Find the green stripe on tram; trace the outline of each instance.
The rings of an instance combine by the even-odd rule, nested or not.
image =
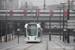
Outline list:
[[[39,38],[41,37],[37,37],[37,39]]]
[[[26,36],[25,38],[27,38]]]

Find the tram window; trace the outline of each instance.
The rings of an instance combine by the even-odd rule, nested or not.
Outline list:
[[[28,29],[27,32],[29,36],[35,36],[37,34],[37,30],[35,29]]]
[[[39,38],[41,33],[40,32],[40,27],[38,30],[38,36]]]
[[[25,35],[26,38],[26,33],[24,33]]]
[[[26,38],[26,28],[23,30],[25,30],[24,35]]]
[[[27,32],[28,36],[36,36],[37,34],[37,26],[35,25],[29,25],[27,28]]]

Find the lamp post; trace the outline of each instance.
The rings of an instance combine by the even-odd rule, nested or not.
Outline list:
[[[2,27],[3,23],[2,20],[2,16],[1,19],[1,35],[0,33],[1,43],[2,41]]]
[[[2,20],[1,22],[1,30],[0,39],[2,43]]]
[[[44,8],[43,8],[45,11],[46,7],[46,0],[44,0]]]
[[[65,39],[64,38],[65,37],[64,34],[65,36],[64,29],[64,12],[65,4],[67,3],[60,3],[63,5],[63,43]]]
[[[34,19],[33,22],[35,22],[35,17],[33,13],[33,9],[31,9],[31,15],[33,18]]]
[[[51,16],[49,16],[49,39],[51,42]]]
[[[17,23],[17,27],[18,25],[17,30],[17,34],[18,36],[17,35],[18,41],[18,45],[19,43],[19,39],[20,27],[20,23]]]
[[[68,0],[68,7],[67,12],[68,10],[67,15],[68,13],[67,18],[67,20],[69,20],[70,16],[69,18],[70,12],[69,14],[70,6],[70,0]],[[68,40],[70,40],[69,35],[69,29],[67,27],[67,43],[71,42]],[[68,23],[67,21],[67,26],[68,24]]]
[[[37,19],[37,24],[38,22],[38,12],[39,14],[38,9],[37,7],[36,13]]]
[[[62,7],[58,7],[60,10],[60,41],[61,39],[61,11]]]
[[[7,19],[7,9],[6,12],[6,31],[5,36],[6,34],[5,39],[6,43],[7,41],[7,36],[8,26],[7,22],[8,24]]]

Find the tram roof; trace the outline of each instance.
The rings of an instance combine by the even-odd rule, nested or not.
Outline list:
[[[28,24],[36,24],[39,29],[41,27],[40,24],[33,22],[31,23],[24,24],[26,25],[23,27],[27,28]]]

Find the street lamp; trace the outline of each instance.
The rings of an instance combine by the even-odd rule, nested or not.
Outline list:
[[[0,39],[2,43],[2,19],[1,21],[1,30]]]
[[[65,34],[64,33],[64,12],[65,4],[67,3],[61,3],[63,6],[63,43],[65,39],[64,40],[65,35],[64,37]]]
[[[67,12],[68,10],[68,15],[67,20],[69,20],[69,16],[70,4],[70,0],[68,0],[68,7]]]
[[[7,36],[8,26],[7,22],[8,24],[7,19],[7,9],[6,11],[6,33],[4,34],[6,34],[5,38],[6,36],[5,40],[7,43]]]
[[[68,0],[68,7],[67,12],[68,10],[67,15],[68,13],[67,18],[67,20],[69,20],[70,16],[69,18],[70,12],[69,14],[70,8],[70,0]],[[67,27],[67,40],[68,44],[70,42],[69,39],[70,41],[69,34],[69,29]],[[68,24],[68,23],[67,21],[67,26]]]
[[[39,14],[38,10],[39,10],[37,7],[36,13],[37,19],[37,24],[38,22],[38,12]]]
[[[44,8],[43,8],[45,11],[46,7],[46,0],[44,0]]]
[[[51,16],[49,16],[49,39],[51,42]]]
[[[60,11],[60,41],[61,39],[61,11],[62,7],[58,7]]]

